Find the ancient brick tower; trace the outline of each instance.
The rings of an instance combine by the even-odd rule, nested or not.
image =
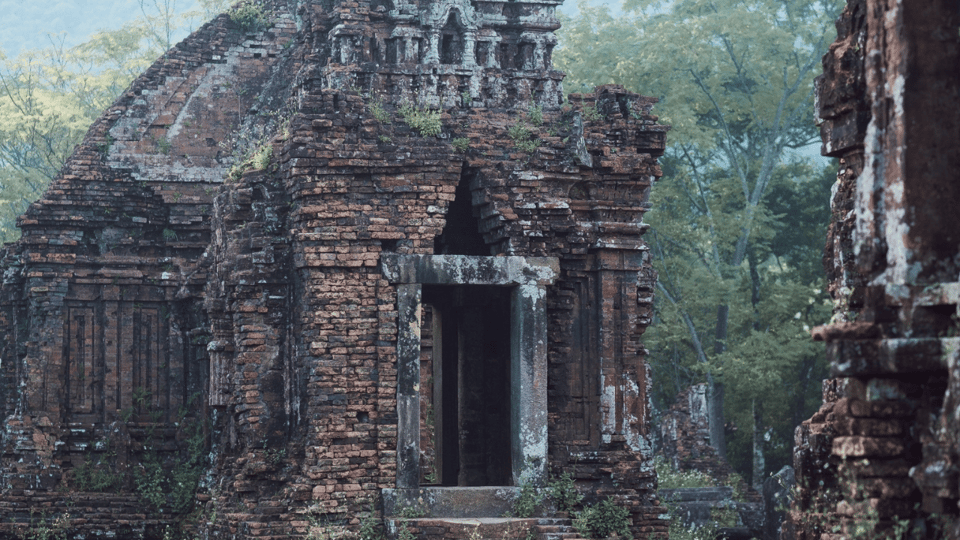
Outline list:
[[[560,73],[551,69],[556,1],[378,0],[272,1],[263,4],[266,21],[223,14],[159,59],[97,122],[44,196],[21,219],[23,238],[4,250],[0,312],[0,405],[3,418],[1,505],[21,524],[35,507],[53,515],[69,510],[68,529],[78,534],[156,535],[171,518],[169,505],[187,510],[195,496],[203,510],[195,524],[216,538],[304,534],[311,514],[328,523],[352,523],[374,503],[388,515],[414,503],[428,516],[445,513],[444,501],[483,517],[482,506],[508,503],[523,484],[541,485],[549,475],[570,472],[590,501],[609,496],[630,511],[636,538],[663,534],[647,437],[647,372],[640,335],[649,322],[654,280],[642,235],[650,185],[658,176],[666,129],[649,113],[653,101],[612,86],[563,102]],[[202,471],[198,494],[182,492],[170,474]],[[414,529],[420,536],[459,535],[424,526]]]
[[[960,5],[954,0],[917,1],[849,0],[837,23],[838,37],[823,60],[824,72],[816,85],[824,155],[839,158],[840,166],[832,200],[833,216],[826,249],[825,267],[835,305],[835,323],[816,329],[813,336],[824,341],[835,379],[824,381],[823,407],[797,429],[794,459],[799,489],[782,538],[802,540],[845,538],[960,538],[960,400],[960,337],[960,223],[956,216],[960,196],[960,45]]]

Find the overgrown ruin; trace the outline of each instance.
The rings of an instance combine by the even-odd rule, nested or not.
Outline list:
[[[824,382],[824,405],[797,430],[795,464],[799,489],[783,537],[807,540],[835,538],[960,538],[958,475],[960,427],[957,320],[960,307],[960,223],[955,206],[960,198],[960,107],[960,5],[955,1],[915,1],[849,0],[837,24],[838,38],[824,58],[824,73],[818,82],[818,115],[822,121],[823,154],[840,158],[840,169],[832,200],[833,216],[824,260],[837,313],[833,324],[815,329],[814,337],[825,341],[835,378]]]
[[[642,237],[649,189],[658,175],[666,130],[651,114],[652,100],[610,85],[563,102],[560,73],[551,69],[557,1],[375,0],[264,1],[264,19],[223,14],[163,56],[97,121],[48,191],[21,219],[22,240],[3,248],[0,296],[1,538],[42,525],[72,537],[159,537],[195,504],[199,511],[181,525],[208,538],[301,537],[320,525],[359,528],[362,516],[400,517],[418,539],[556,537],[570,522],[496,518],[521,498],[522,488],[569,472],[590,503],[609,497],[629,511],[634,538],[665,538],[667,529],[651,464],[647,369],[640,335],[650,322],[655,278]],[[825,260],[836,320],[814,333],[826,343],[836,378],[824,382],[824,407],[797,430],[795,457],[798,488],[783,538],[960,538],[958,512],[960,229],[953,207],[960,198],[960,11],[956,0],[848,0],[817,88],[825,154],[841,159]],[[709,457],[699,430],[675,445],[690,461]]]
[[[2,536],[68,513],[61,525],[72,538],[156,536],[196,499],[201,510],[195,522],[210,539],[305,535],[313,523],[356,526],[368,511],[393,516],[413,507],[420,518],[407,522],[418,538],[466,537],[468,530],[440,522],[451,504],[477,518],[508,509],[524,485],[543,485],[552,474],[570,473],[590,502],[610,497],[630,513],[635,538],[666,537],[648,440],[647,368],[640,336],[650,321],[655,278],[642,237],[650,187],[657,177],[667,129],[651,115],[652,100],[610,85],[563,102],[560,73],[550,68],[558,0],[506,1],[428,0],[270,0],[263,3],[264,20],[222,14],[159,59],[99,119],[45,194],[21,217],[22,239],[2,250],[3,280],[0,302],[0,402],[2,425]],[[533,521],[500,535],[548,534]],[[199,477],[199,492],[182,487]]]

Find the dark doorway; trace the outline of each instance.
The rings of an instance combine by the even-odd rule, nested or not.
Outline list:
[[[510,399],[510,368],[511,362],[510,339],[510,288],[493,286],[460,286],[424,285],[423,290],[423,303],[432,307],[431,332],[433,340],[433,381],[423,389],[431,393],[433,430],[436,460],[435,465],[437,483],[448,486],[512,485]]]

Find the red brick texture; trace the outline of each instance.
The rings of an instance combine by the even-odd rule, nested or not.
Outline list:
[[[557,23],[552,4],[492,3],[476,10],[444,2],[428,5],[267,1],[268,27],[246,30],[223,14],[166,54],[103,114],[43,197],[21,218],[22,240],[4,248],[0,305],[0,400],[4,415],[2,504],[23,525],[33,505],[59,509],[58,489],[75,494],[77,468],[102,456],[125,475],[119,494],[81,494],[70,513],[75,534],[102,532],[105,507],[127,517],[139,462],[152,448],[170,460],[189,451],[187,426],[202,424],[211,455],[197,499],[203,511],[195,522],[214,538],[301,536],[309,530],[309,514],[356,528],[359,514],[397,481],[398,289],[382,275],[381,254],[433,255],[460,183],[468,188],[470,215],[486,256],[552,257],[559,261],[560,276],[546,289],[548,469],[571,472],[591,500],[611,495],[630,509],[637,538],[665,537],[666,525],[656,501],[648,433],[647,369],[641,335],[651,319],[654,276],[642,237],[649,190],[657,177],[667,129],[650,112],[655,101],[609,85],[561,103],[560,74],[549,66]],[[155,537],[173,517],[142,510],[134,530]],[[421,136],[414,115],[439,110],[439,135]],[[421,24],[409,16],[420,8]]]

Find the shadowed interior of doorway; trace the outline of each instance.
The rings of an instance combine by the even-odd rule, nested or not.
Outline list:
[[[512,468],[510,446],[510,291],[508,287],[430,285],[423,288],[424,313],[421,334],[424,343],[421,367],[421,447],[423,483],[450,486],[510,485]]]

